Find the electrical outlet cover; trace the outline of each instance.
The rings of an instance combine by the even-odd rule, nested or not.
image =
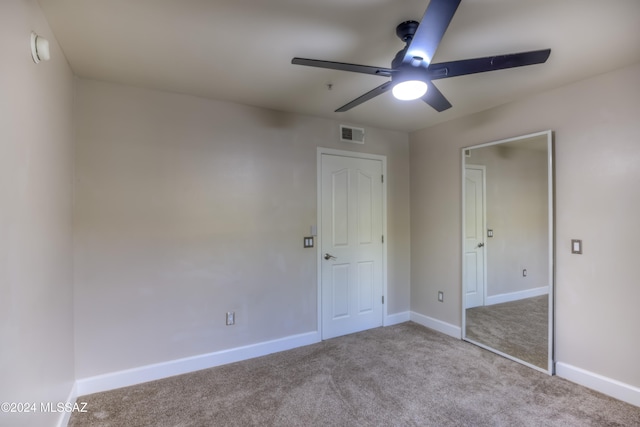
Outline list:
[[[234,325],[235,323],[235,312],[227,312],[226,315],[226,325]]]

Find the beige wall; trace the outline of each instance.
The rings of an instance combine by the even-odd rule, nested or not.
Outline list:
[[[413,311],[456,325],[461,324],[461,200],[460,147],[551,129],[555,132],[556,179],[556,360],[636,387],[640,386],[640,342],[638,338],[640,289],[637,271],[637,245],[640,239],[640,104],[640,64],[534,96],[530,98],[410,134],[411,172],[411,305]],[[583,239],[584,255],[571,255],[570,249],[571,238]],[[445,303],[437,303],[437,289],[445,290]]]
[[[0,3],[0,137],[0,402],[64,402],[70,394],[74,380],[72,268],[72,197],[73,79],[72,74],[35,0],[13,0]],[[51,426],[57,422],[58,414],[26,414],[15,417],[0,412],[0,425]],[[37,65],[32,61],[30,51],[30,34],[33,30],[50,40],[52,60]]]
[[[388,309],[390,314],[409,310],[409,205],[408,134],[367,128],[366,146],[338,142],[338,122],[179,95],[82,80],[77,84],[77,146],[76,151],[75,260],[77,377],[81,378],[251,344],[312,331],[317,329],[316,249],[302,249],[303,238],[316,221],[316,146],[388,155]],[[225,326],[226,311],[236,311],[236,326]]]

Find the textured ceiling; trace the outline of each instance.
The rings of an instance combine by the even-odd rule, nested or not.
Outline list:
[[[440,80],[433,82],[454,106],[440,114],[421,101],[397,102],[389,92],[345,113],[333,113],[335,109],[384,82],[382,77],[290,65],[293,56],[386,67],[403,44],[395,35],[395,26],[404,20],[420,20],[428,4],[426,0],[38,0],[74,72],[80,77],[152,88],[280,110],[337,119],[345,123],[411,131],[502,104],[640,61],[640,0],[463,0],[444,37],[433,62],[439,62],[551,48],[551,55],[546,64]]]

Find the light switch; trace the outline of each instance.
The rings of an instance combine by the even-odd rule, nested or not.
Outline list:
[[[571,241],[571,253],[574,254],[582,254],[582,242],[581,240],[573,239]]]
[[[493,231],[494,230],[491,229],[487,230],[487,237],[489,237],[489,238],[493,237]]]
[[[312,236],[308,237],[304,237],[304,248],[313,248],[314,246],[314,237]]]

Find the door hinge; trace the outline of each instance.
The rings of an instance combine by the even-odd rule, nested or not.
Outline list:
[[[384,304],[384,296],[382,296],[382,304]]]
[[[384,175],[381,175],[381,182],[384,183]]]
[[[382,235],[381,240],[382,243],[384,243],[384,235]]]

